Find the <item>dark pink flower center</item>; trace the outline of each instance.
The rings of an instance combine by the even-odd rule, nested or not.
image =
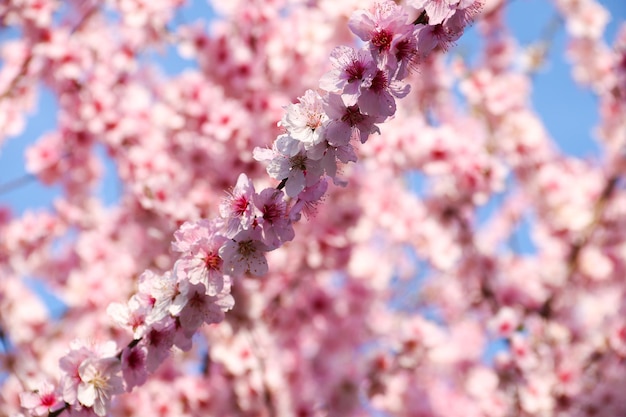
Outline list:
[[[132,349],[126,359],[128,367],[131,369],[141,369],[143,366],[144,360],[143,356],[139,350],[137,349]]]
[[[388,86],[388,81],[387,77],[386,72],[382,70],[378,70],[372,81],[370,88],[372,90],[376,92],[380,92],[386,90]]]
[[[269,223],[273,223],[280,218],[281,214],[282,214],[280,209],[277,204],[267,204],[263,206],[263,219]]]
[[[352,127],[356,126],[364,120],[365,116],[361,113],[359,107],[356,105],[352,105],[354,106],[347,107],[345,112],[341,119],[342,122],[347,123]]]
[[[252,240],[246,240],[248,241],[244,241],[238,242],[238,253],[247,258],[248,257],[254,253],[255,253],[257,248]]]
[[[248,207],[249,203],[248,199],[244,196],[243,195],[239,197],[235,199],[234,199],[232,204],[233,210],[236,215],[241,216],[245,213]]]
[[[143,315],[139,314],[132,314],[130,318],[129,317],[129,321],[133,329],[135,329],[144,324],[145,322]]]
[[[40,395],[40,399],[41,405],[45,406],[49,408],[56,404],[57,400],[55,395],[53,394],[55,393],[48,393]]]
[[[205,258],[205,264],[208,270],[219,270],[221,266],[222,261],[218,254],[213,252],[208,252]]]
[[[387,51],[390,49],[393,38],[393,33],[392,33],[385,29],[379,31],[372,37],[371,42],[378,49],[379,53],[382,52]]]
[[[299,154],[290,158],[290,165],[292,169],[297,169],[301,171],[306,171],[306,161],[307,159],[305,155]]]
[[[416,51],[409,40],[406,39],[401,41],[396,44],[396,49],[395,56],[398,61],[403,61],[407,59],[411,59],[415,54]]]
[[[187,304],[191,309],[196,310],[201,310],[204,306],[206,303],[206,298],[201,293],[197,292],[195,292],[189,299],[187,303]]]
[[[365,72],[365,66],[362,62],[357,59],[352,62],[352,63],[345,68],[345,71],[348,75],[348,82],[353,82],[362,79]]]
[[[153,329],[149,333],[147,338],[150,346],[158,347],[165,343],[166,339],[164,333],[161,332],[157,330]]]

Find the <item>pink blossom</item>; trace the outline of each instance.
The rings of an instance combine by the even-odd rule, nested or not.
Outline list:
[[[428,24],[431,25],[441,24],[445,19],[451,16],[455,11],[458,0],[409,0],[408,5],[417,9],[418,9],[418,12],[425,11],[428,17]]]
[[[101,417],[106,415],[113,395],[123,392],[123,386],[122,379],[118,374],[120,367],[120,361],[116,358],[88,358],[81,363],[78,370],[80,381],[77,388],[77,399],[83,406],[92,407],[96,414]]]
[[[257,276],[264,276],[268,271],[268,266],[265,254],[270,248],[260,240],[260,232],[253,232],[249,230],[241,232],[232,239],[228,240],[220,249],[219,253],[224,261],[224,271],[229,274],[237,277],[247,272]]]
[[[575,3],[570,0],[561,0],[556,2],[569,17],[566,22],[566,28],[571,35],[577,38],[587,38],[596,39],[600,38],[610,18],[610,16],[606,9],[600,4],[596,2],[586,1]]]
[[[367,79],[373,77],[377,69],[369,51],[361,50],[356,51],[352,48],[345,46],[338,46],[331,52],[330,59],[334,69],[325,74],[320,80],[320,87],[325,90],[331,92],[340,93],[343,100],[347,105],[351,105],[356,104],[360,91],[361,84]]]
[[[379,414],[401,417],[457,415],[499,417],[518,412],[534,416],[590,414],[605,417],[626,415],[626,401],[623,396],[626,304],[622,273],[626,268],[626,199],[623,188],[625,31],[609,46],[601,32],[607,22],[592,0],[555,0],[572,38],[568,48],[575,80],[594,91],[599,105],[597,159],[561,154],[529,104],[529,78],[513,69],[516,43],[507,27],[507,1],[435,0],[380,1],[349,18],[362,0],[248,0],[212,1],[220,18],[188,28],[172,19],[183,11],[184,0],[159,0],[69,1],[51,15],[56,0],[16,0],[0,3],[0,18],[9,38],[19,33],[20,41],[0,48],[0,137],[16,129],[42,88],[58,102],[57,128],[33,147],[28,161],[39,182],[60,185],[60,197],[40,215],[0,212],[0,380],[0,415],[141,416],[355,416]],[[452,63],[443,54],[475,15],[485,49],[478,61],[455,53]],[[152,70],[152,53],[181,43],[195,65],[179,75]],[[20,276],[34,277],[69,306],[54,322]],[[115,202],[99,200],[100,158],[120,181]],[[488,335],[506,344],[490,364]],[[111,339],[116,342],[93,346],[68,342],[76,336],[89,340]],[[56,375],[60,378],[57,389],[34,383]],[[43,162],[50,154],[62,157],[48,169]],[[368,140],[385,122],[384,135]],[[407,94],[411,83],[411,100],[395,101]],[[41,389],[19,396],[25,387]]]
[[[326,132],[326,138],[330,145],[337,147],[347,145],[353,137],[358,137],[361,143],[365,143],[370,134],[375,133],[380,133],[379,128],[374,124],[382,122],[382,118],[361,113],[358,105],[347,106],[339,95],[330,93],[327,97],[326,106],[326,111],[330,119],[327,125]]]
[[[417,34],[420,29],[416,27],[412,33],[407,33],[403,36],[394,38],[391,45],[392,58],[389,63],[391,72],[393,73],[396,80],[404,80],[411,72],[417,68],[419,55]]]
[[[285,186],[286,195],[290,197],[295,197],[307,186],[314,184],[318,181],[322,173],[322,169],[318,161],[310,158],[305,153],[301,152],[292,156],[279,151],[275,142],[273,150],[257,148],[254,151],[254,158],[258,161],[268,162],[267,169],[268,174],[273,178],[286,181]]]
[[[142,276],[142,290],[146,292],[144,297],[151,301],[152,308],[145,321],[151,325],[156,323],[169,316],[171,305],[178,292],[177,283],[177,277],[169,271],[162,275],[157,275],[147,270]]]
[[[107,309],[107,314],[112,317],[115,322],[119,325],[128,327],[132,330],[134,339],[138,339],[141,338],[147,329],[146,321],[149,311],[148,306],[142,304],[139,300],[138,295],[133,295],[127,304],[115,303],[110,304]]]
[[[396,112],[396,105],[394,97],[399,98],[405,97],[410,92],[410,85],[406,84],[390,79],[390,74],[383,70],[379,69],[372,78],[365,81],[362,86],[361,95],[359,96],[358,103],[359,108],[363,114],[374,116],[390,117]]]
[[[413,32],[413,27],[408,21],[408,15],[404,9],[390,0],[376,2],[369,11],[360,10],[353,14],[350,19],[349,24],[350,29],[362,40],[368,42],[373,56],[380,66],[386,66],[391,55],[391,49],[394,38],[398,37],[411,36]]]
[[[348,143],[344,145],[332,145],[325,141],[324,143],[317,146],[313,151],[308,153],[312,156],[311,157],[319,161],[320,166],[328,177],[332,178],[334,183],[337,185],[345,186],[348,182],[338,177],[339,163],[347,164],[349,162],[356,162],[358,159],[356,152],[352,144]]]
[[[181,285],[181,293],[177,298],[174,303],[180,311],[177,315],[183,332],[189,339],[203,323],[211,324],[218,323],[224,320],[224,313],[234,307],[234,299],[230,294],[224,293],[213,296],[209,296],[205,287],[201,284]]]
[[[46,184],[51,184],[58,180],[62,174],[63,166],[67,164],[63,161],[64,156],[64,147],[62,143],[62,139],[60,135],[49,134],[42,137],[33,146],[29,147],[26,153],[26,167],[29,172],[36,175]]]
[[[307,149],[319,143],[323,140],[324,125],[327,119],[327,117],[324,111],[322,98],[319,94],[312,90],[307,90],[304,96],[298,98],[299,103],[287,105],[285,114],[278,124],[287,130],[289,136],[302,144],[303,148]]]
[[[614,264],[609,255],[603,252],[600,248],[593,246],[588,246],[582,250],[579,260],[581,272],[585,274],[592,279],[597,280],[605,280],[610,278],[614,272]]]
[[[256,227],[261,228],[263,241],[269,248],[276,248],[289,241],[293,240],[295,233],[292,225],[287,213],[287,205],[285,201],[285,196],[283,192],[275,189],[268,188],[254,195],[253,201],[259,213],[256,220]]]
[[[121,361],[121,366],[123,379],[126,391],[129,392],[136,386],[140,386],[144,384],[148,378],[148,374],[146,366],[147,356],[147,351],[146,347],[140,344],[132,347],[127,347],[122,350]]]
[[[64,401],[79,410],[83,406],[91,408],[99,416],[105,416],[112,396],[123,392],[122,380],[118,373],[120,369],[120,362],[117,357],[116,344],[112,341],[89,347],[78,341],[73,341],[71,350],[59,362],[61,368],[64,372],[61,382]]]
[[[154,372],[169,355],[174,344],[176,329],[176,323],[174,319],[168,315],[153,324],[144,337],[144,341],[147,352],[146,365],[149,372]]]
[[[552,385],[549,379],[537,375],[525,384],[520,390],[520,404],[523,410],[532,415],[548,415],[552,413],[555,406],[555,400],[551,394]]]
[[[307,216],[311,215],[314,211],[316,206],[320,201],[328,189],[328,182],[323,179],[309,187],[305,188],[298,196],[298,199],[291,209],[289,214],[292,221],[299,221],[302,212]]]
[[[200,220],[196,222],[184,222],[174,233],[175,240],[172,244],[172,249],[178,252],[186,252],[191,251],[194,246],[202,239],[210,238],[212,232],[222,227],[221,223],[217,218],[212,221],[206,220]]]
[[[504,307],[493,317],[491,321],[489,326],[492,330],[497,336],[506,338],[511,336],[518,328],[520,323],[519,322],[518,314],[510,307]]]
[[[70,404],[76,403],[77,397],[77,388],[81,381],[79,370],[81,363],[91,357],[92,353],[85,345],[78,341],[74,341],[71,346],[71,350],[59,360],[59,365],[64,374],[61,380],[61,388],[64,401]]]
[[[253,182],[243,173],[239,175],[236,186],[233,189],[231,194],[224,200],[220,206],[220,214],[226,223],[226,237],[232,237],[240,231],[248,229],[252,225],[254,214],[254,207],[252,203],[252,198],[255,192]]]
[[[620,320],[610,326],[609,333],[607,340],[611,348],[613,349],[621,355],[626,357],[626,324],[621,318]]]
[[[424,25],[416,28],[416,32],[418,51],[420,57],[429,55],[434,50],[439,48],[447,52],[455,38],[456,33],[450,31],[445,24],[438,24],[436,25]]]
[[[175,275],[179,281],[187,279],[193,284],[202,283],[207,289],[209,295],[214,295],[222,291],[223,285],[222,260],[219,255],[219,249],[226,240],[226,237],[221,237],[212,241],[201,242],[193,251],[179,259],[175,268]]]
[[[20,402],[21,406],[29,411],[32,416],[43,416],[54,411],[62,406],[61,397],[54,386],[46,380],[39,385],[37,389],[31,392],[25,392],[20,394]]]
[[[455,41],[461,37],[466,27],[471,24],[476,17],[482,10],[485,0],[460,0],[456,6],[456,11],[449,17],[445,20],[443,24],[451,42]],[[444,51],[446,45],[444,43]]]
[[[224,282],[222,268],[222,260],[219,255],[219,249],[228,238],[219,234],[221,230],[218,223],[204,223],[201,228],[202,234],[194,233],[190,234],[196,239],[191,243],[183,245],[186,249],[174,266],[175,276],[179,282],[186,280],[193,284],[201,283],[206,287],[208,294],[212,296],[217,294],[223,290]],[[253,208],[252,201],[248,201],[253,195],[248,196],[240,196],[238,201],[245,201],[243,210],[252,213]],[[235,223],[241,227],[240,221],[235,218]],[[231,208],[237,203],[230,202]],[[237,212],[233,216],[240,216]]]

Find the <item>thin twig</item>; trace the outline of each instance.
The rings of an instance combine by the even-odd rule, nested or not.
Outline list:
[[[0,101],[1,101],[12,96],[15,89],[19,83],[21,79],[23,79],[28,72],[28,68],[32,60],[33,56],[32,52],[22,61],[20,68],[18,73],[11,81],[4,92],[0,94]],[[32,48],[28,48],[31,50],[32,51]]]
[[[37,180],[36,175],[32,174],[26,174],[22,176],[9,181],[0,185],[0,195],[7,193]]]

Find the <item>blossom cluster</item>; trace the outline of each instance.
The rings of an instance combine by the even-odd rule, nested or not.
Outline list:
[[[425,0],[382,1],[366,0],[215,0],[210,3],[221,19],[187,24],[185,2],[178,0],[137,0],[93,1],[19,0],[0,5],[0,23],[18,27],[21,38],[7,41],[0,50],[0,135],[15,135],[42,85],[58,99],[58,129],[42,136],[25,153],[30,178],[62,189],[50,210],[16,215],[0,204],[0,414],[62,416],[365,416],[379,413],[397,416],[613,416],[626,414],[622,389],[626,372],[626,286],[626,200],[622,184],[626,122],[626,27],[618,32],[611,47],[605,43],[610,15],[596,0],[555,0],[575,80],[595,93],[600,110],[596,136],[604,153],[590,160],[559,150],[531,103],[531,84],[551,41],[547,38],[519,67],[518,55],[527,53],[506,22],[513,9],[530,5],[507,1]],[[484,47],[476,60],[444,53],[481,6],[474,28]],[[179,74],[152,72],[150,53],[175,49],[198,65]],[[101,164],[102,149],[119,177],[119,200],[111,206],[93,196],[109,164]],[[41,283],[66,303],[60,311],[49,311],[29,285]]]
[[[192,338],[203,324],[220,323],[235,304],[231,289],[243,275],[264,276],[268,271],[267,253],[294,239],[294,223],[314,209],[326,192],[329,178],[336,184],[346,185],[340,175],[341,165],[358,160],[354,144],[366,142],[372,133],[381,133],[377,125],[391,119],[396,111],[396,99],[405,97],[411,88],[404,80],[416,66],[436,48],[445,49],[463,30],[480,8],[480,1],[413,1],[406,9],[388,0],[374,3],[370,9],[357,12],[350,17],[349,28],[364,42],[360,50],[341,45],[331,52],[332,70],[322,77],[319,90],[307,90],[297,103],[288,105],[278,125],[284,132],[278,136],[270,149],[255,148],[254,159],[267,163],[267,173],[280,184],[256,192],[252,181],[241,173],[236,184],[219,205],[219,218],[186,222],[174,233],[173,251],[180,253],[171,270],[159,275],[148,270],[139,277],[137,292],[125,303],[111,303],[107,310],[110,318],[133,334],[133,341],[117,352],[115,343],[87,345],[75,341],[60,363],[63,374],[56,390],[46,383],[35,392],[22,394],[22,405],[34,415],[41,415],[48,411],[55,415],[66,410],[72,414],[105,416],[113,397],[146,382],[149,373],[155,372],[174,345],[184,352],[192,348]]]

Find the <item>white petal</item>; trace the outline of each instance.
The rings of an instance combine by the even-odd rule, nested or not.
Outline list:
[[[93,406],[96,398],[96,393],[95,388],[92,384],[86,383],[79,383],[77,390],[77,398],[80,403],[85,406],[89,407]]]

